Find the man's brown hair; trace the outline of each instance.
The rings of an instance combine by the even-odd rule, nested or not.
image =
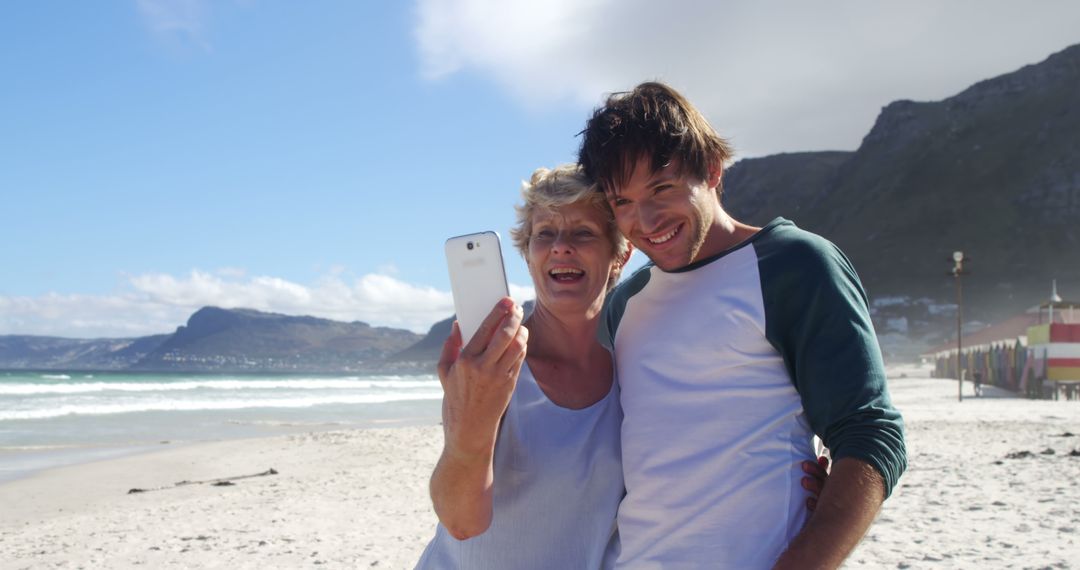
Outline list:
[[[595,110],[582,133],[583,137],[578,160],[588,178],[596,182],[599,190],[610,191],[627,182],[639,159],[649,159],[653,173],[662,169],[676,159],[683,171],[706,181],[711,170],[722,169],[731,158],[733,151],[728,141],[719,136],[700,112],[685,98],[671,87],[659,82],[644,82],[631,91],[610,94],[603,106]]]

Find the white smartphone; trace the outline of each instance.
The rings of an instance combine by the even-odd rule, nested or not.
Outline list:
[[[456,314],[462,336],[463,346],[467,344],[499,299],[509,295],[499,236],[493,230],[449,238],[444,244]]]

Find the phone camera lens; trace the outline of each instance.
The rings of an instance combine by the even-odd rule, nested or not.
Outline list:
[[[472,250],[474,247],[474,243],[472,242],[468,242],[467,244],[467,248],[468,250]]]

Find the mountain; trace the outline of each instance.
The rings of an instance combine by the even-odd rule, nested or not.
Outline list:
[[[1056,278],[1064,294],[1080,295],[1080,49],[1077,44],[1051,56],[1044,61],[974,85],[955,96],[936,102],[896,101],[886,106],[856,151],[793,153],[742,160],[731,167],[724,178],[724,206],[736,218],[759,226],[780,215],[833,241],[850,257],[872,298],[884,300],[877,308],[908,307],[908,313],[892,311],[896,330],[911,334],[912,316],[926,326],[920,334],[940,329],[940,320],[955,319],[955,283],[949,275],[953,250],[964,250],[968,275],[963,279],[965,320],[989,322],[1006,318],[1047,298],[1051,279]]]
[[[158,347],[170,335],[157,335],[139,338],[117,339],[75,339],[19,335],[0,336],[0,368],[26,369],[123,370],[144,357]]]
[[[443,344],[450,334],[452,329],[452,324],[456,316],[452,316],[434,324],[422,339],[407,349],[388,359],[391,361],[436,363],[441,355]],[[535,301],[529,300],[522,303],[525,319],[530,316],[534,307]]]
[[[133,339],[100,339],[88,340],[25,336],[0,336],[0,368],[214,372],[291,372],[400,371],[430,368],[430,363],[413,363],[391,362],[387,359],[421,340],[421,336],[406,330],[371,326],[362,322],[349,323],[304,316],[290,316],[245,309],[226,309],[206,307],[196,312],[171,335],[157,335]]]
[[[450,335],[454,318],[453,316],[435,323],[430,329],[427,334],[414,344],[403,351],[391,357],[390,361],[403,362],[437,362],[441,353],[444,342]]]
[[[290,316],[245,309],[227,309],[205,307],[192,315],[186,323],[152,352],[133,365],[132,369],[149,370],[235,370],[331,372],[379,368],[382,360],[413,344],[422,337],[409,331],[383,327],[374,327],[362,322],[348,323],[306,316]]]

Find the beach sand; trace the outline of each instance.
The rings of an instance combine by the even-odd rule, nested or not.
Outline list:
[[[971,383],[965,383],[963,403],[957,402],[957,381],[924,379],[924,369],[890,369],[890,391],[906,422],[909,467],[870,531],[845,565],[850,568],[1080,568],[1080,402],[1017,399],[1010,391],[987,388],[982,398],[973,398]]]
[[[0,486],[0,568],[230,568],[411,568],[434,531],[435,519],[427,493],[427,481],[441,447],[441,427],[428,426],[315,433],[199,444],[106,461],[56,469]],[[261,473],[273,468],[278,474],[236,480],[232,486],[197,484],[174,487],[175,482],[210,480]],[[166,488],[128,495],[129,488]]]
[[[427,498],[427,479],[441,447],[441,428],[431,426],[327,432],[189,445],[117,459],[55,469],[0,486],[0,568],[299,568],[411,568],[433,533],[435,518]],[[1025,401],[991,388],[983,399],[971,398],[969,384],[964,403],[956,403],[956,382],[925,378],[925,369],[891,367],[891,393],[908,421],[909,468],[869,533],[845,565],[850,568],[1080,568],[1080,458],[1069,454],[1080,453],[1080,402]],[[272,468],[279,474],[234,480],[232,486],[173,485],[180,481],[201,481],[256,474]],[[129,488],[164,488],[130,495]]]

